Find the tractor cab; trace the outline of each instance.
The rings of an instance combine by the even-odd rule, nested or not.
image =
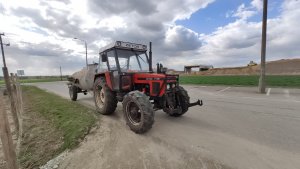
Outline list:
[[[99,68],[106,69],[109,71],[116,71],[121,74],[121,73],[138,72],[149,72],[149,57],[147,54],[147,46],[145,45],[137,44],[126,42],[117,41],[101,49],[100,50],[100,63],[105,63]]]
[[[99,67],[100,72],[106,72],[106,81],[110,80],[109,87],[114,91],[119,91],[124,92],[131,91],[135,87],[139,85],[135,85],[135,79],[140,76],[146,75],[151,77],[153,74],[151,63],[151,53],[147,54],[147,46],[145,45],[127,42],[117,41],[104,47],[100,49],[99,56],[100,54],[99,61],[100,64]]]
[[[152,97],[159,97],[164,95],[166,88],[171,86],[175,87],[178,83],[178,75],[167,75],[164,70],[163,66],[159,63],[156,74],[153,72],[151,64],[152,62],[152,55],[151,48],[150,46],[149,56],[147,53],[147,46],[145,45],[126,42],[117,41],[101,49],[100,50],[100,59],[99,63],[105,63],[100,66],[106,70],[109,75],[109,79],[105,79],[111,81],[111,90],[119,92],[125,94],[129,91],[136,90],[142,91],[148,95]],[[123,98],[122,96],[119,98]]]

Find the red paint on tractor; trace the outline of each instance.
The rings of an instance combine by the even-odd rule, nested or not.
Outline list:
[[[176,77],[171,75],[171,76],[169,74],[169,77],[173,77],[175,77],[174,78],[170,80],[166,80],[165,84],[164,81],[167,77],[167,75],[163,74],[159,74],[151,73],[153,74],[145,73],[136,73],[138,74],[134,74],[133,79],[134,83],[137,84],[148,84],[150,88],[150,96],[156,96],[158,95],[153,92],[153,83],[155,82],[159,83],[159,88],[161,89],[159,95],[157,96],[163,96],[165,92],[166,86],[169,83],[176,83]]]
[[[107,85],[112,91],[113,89],[112,82],[111,81],[110,72],[106,71],[108,72],[105,72],[105,76]]]

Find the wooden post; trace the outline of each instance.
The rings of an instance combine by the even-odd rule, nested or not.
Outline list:
[[[23,112],[23,103],[22,96],[22,92],[19,80],[19,76],[18,78],[17,74],[15,74],[15,82],[17,94],[18,104],[19,108],[18,106],[19,112],[18,110],[19,116],[17,117],[21,117],[20,116]]]
[[[12,92],[13,96],[12,94],[15,104],[15,105],[17,116],[19,116],[20,112],[20,105],[19,107],[20,103],[19,104],[18,90],[16,76],[15,74],[11,73],[12,90]]]
[[[22,115],[24,110],[23,107],[22,92],[19,81],[17,74],[15,74],[14,77],[14,83],[16,87],[16,94],[17,106],[16,104],[17,109],[19,124],[20,127],[18,133],[18,139],[16,147],[16,154],[19,154],[20,152],[21,140],[23,131],[22,130]]]
[[[62,82],[62,70],[60,65],[60,78]]]
[[[2,95],[0,95],[0,133],[3,149],[4,154],[7,166],[8,169],[18,169],[16,155],[14,148],[11,132],[8,120],[7,115],[5,108],[4,100]]]
[[[13,75],[11,72],[11,78],[10,83],[11,81],[12,86],[10,90],[11,90],[10,94],[11,110],[11,111],[13,118],[17,133],[19,130],[19,122],[17,112],[16,102],[15,91],[14,83],[13,79]]]
[[[15,105],[12,97],[12,92],[11,83],[9,78],[8,69],[5,67],[2,68],[2,69],[4,76],[6,86],[7,90],[11,105],[11,112],[13,116],[14,123],[17,130],[18,132],[19,128],[19,125],[17,116],[16,111]]]
[[[17,95],[16,86],[16,82],[14,76],[14,74],[12,73],[10,73],[10,77],[12,89],[12,98],[13,98],[16,110],[17,115],[18,113],[18,104]]]
[[[22,116],[23,110],[22,97],[21,93],[20,84],[19,85],[17,74],[13,74],[13,87],[15,91],[15,101],[16,107],[18,118],[19,129],[17,135],[18,139],[16,149],[16,153],[19,154],[20,150],[21,140],[23,131],[22,130]]]

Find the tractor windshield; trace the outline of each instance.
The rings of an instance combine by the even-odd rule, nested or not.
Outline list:
[[[137,51],[127,50],[117,49],[117,57],[119,61],[121,71],[124,72],[146,72],[149,70],[149,66],[148,59],[146,53],[146,52]]]

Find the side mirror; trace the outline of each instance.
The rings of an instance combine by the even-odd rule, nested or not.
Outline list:
[[[106,53],[102,53],[100,54],[101,56],[101,61],[103,62],[107,62],[107,57]]]

